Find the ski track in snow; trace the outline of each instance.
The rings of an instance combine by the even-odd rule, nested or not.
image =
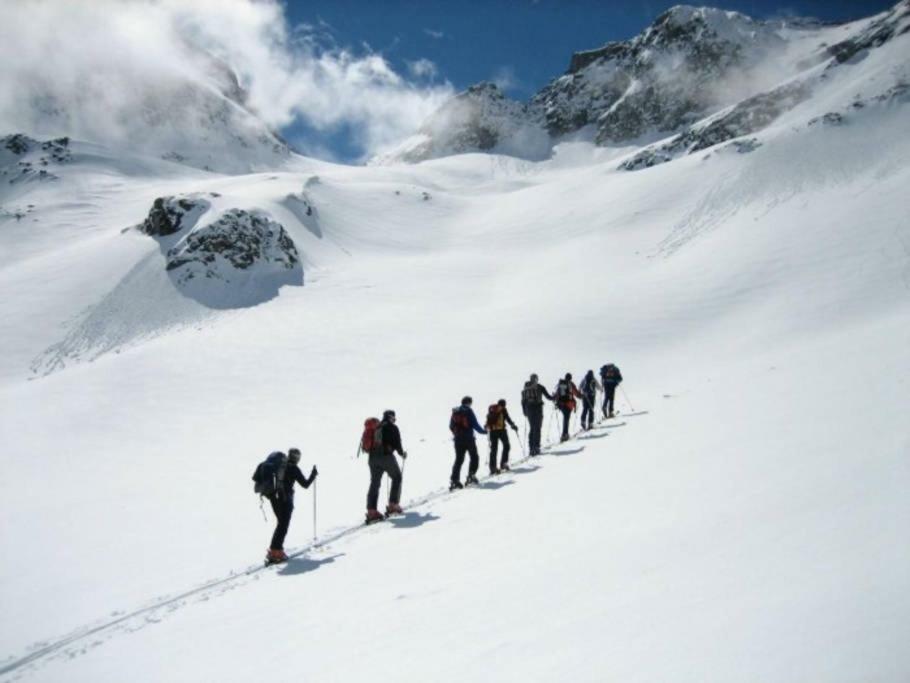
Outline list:
[[[171,596],[162,596],[144,606],[125,613],[115,612],[111,614],[113,618],[82,627],[59,639],[39,641],[30,646],[28,654],[19,657],[11,656],[0,667],[0,676],[11,676],[10,680],[19,680],[42,665],[58,659],[73,659],[107,643],[118,635],[135,632],[162,621],[171,614],[190,605],[202,603],[222,596],[260,578],[264,573],[276,568],[278,573],[304,573],[333,562],[341,553],[318,558],[310,555],[328,551],[332,545],[353,537],[359,532],[381,528],[384,524],[380,522],[369,525],[360,524],[331,531],[328,535],[291,552],[287,563],[266,566],[258,564]],[[495,490],[512,482],[508,477],[539,469],[540,465],[526,467],[536,461],[532,456],[524,455],[510,464],[511,471],[499,475],[482,477],[477,487],[466,487],[461,491],[435,490],[407,503],[405,515],[383,520],[398,528],[414,527],[413,516],[419,514],[421,508],[431,503],[443,502],[472,488]],[[586,449],[583,444],[572,447],[570,443],[608,435],[610,429],[626,425],[626,422],[612,423],[608,420],[601,420],[589,432],[575,431],[567,442],[551,442],[541,448],[541,456],[566,456],[580,453]],[[649,411],[640,411],[621,415],[627,417],[647,415]],[[439,519],[428,512],[419,518]],[[304,563],[306,568],[293,568]],[[525,444],[526,435],[519,436]],[[593,436],[593,432],[604,433]]]

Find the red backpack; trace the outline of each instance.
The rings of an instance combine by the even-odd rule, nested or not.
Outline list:
[[[371,416],[364,421],[364,428],[360,446],[362,451],[369,454],[380,447],[382,441],[381,423],[379,419]]]
[[[450,430],[455,434],[471,431],[471,425],[466,411],[459,407],[457,408],[453,408],[452,415],[450,422]]]

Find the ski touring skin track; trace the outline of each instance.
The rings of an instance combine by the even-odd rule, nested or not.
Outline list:
[[[0,665],[0,677],[12,674],[21,674],[32,668],[61,657],[68,657],[104,643],[122,632],[138,630],[183,607],[190,601],[201,602],[259,576],[272,567],[284,565],[289,561],[315,551],[328,549],[331,545],[375,525],[361,523],[354,526],[342,528],[289,553],[287,561],[253,565],[174,595],[162,598],[147,605],[119,615],[112,619],[81,627],[58,639],[44,642],[19,658],[9,658]],[[406,510],[416,510],[430,503],[443,501],[460,491],[483,487],[483,483],[495,477],[509,476],[510,471],[479,477],[476,484],[451,491],[447,487],[435,490],[408,502]],[[551,443],[543,447],[539,456],[526,455],[510,463],[511,468],[532,462],[537,458],[550,454],[585,433],[582,429],[572,434],[568,441]],[[626,423],[610,424],[595,423],[594,429],[609,429]],[[407,513],[383,518],[376,522],[393,521]]]

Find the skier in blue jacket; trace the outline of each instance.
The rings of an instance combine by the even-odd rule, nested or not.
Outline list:
[[[450,481],[450,490],[464,488],[460,481],[461,470],[466,453],[470,455],[469,469],[466,484],[477,484],[476,473],[479,467],[479,456],[474,435],[475,432],[486,435],[487,431],[480,425],[472,408],[472,400],[471,396],[465,396],[458,407],[453,409],[449,427],[453,435],[455,452],[455,458]]]

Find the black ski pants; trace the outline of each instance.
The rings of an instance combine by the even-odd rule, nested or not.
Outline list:
[[[270,546],[272,550],[283,550],[284,541],[287,534],[294,506],[292,497],[272,495],[269,498],[270,503],[277,520]]]
[[[489,432],[490,436],[490,470],[494,471],[508,464],[510,449],[511,448],[508,433],[506,429],[500,430],[492,430]],[[501,465],[497,468],[497,460],[498,448],[500,441],[502,444],[502,454]]]
[[[614,400],[616,387],[617,385],[605,382],[603,383],[604,395],[603,410],[604,416],[607,416],[614,411]]]
[[[592,394],[585,394],[583,397],[583,409],[581,417],[581,424],[583,428],[592,428],[594,421],[595,403],[596,397]]]
[[[479,456],[475,440],[472,434],[470,438],[456,438],[454,442],[455,454],[455,460],[451,475],[451,482],[460,482],[461,478],[461,471],[466,453],[470,457],[468,475],[475,475],[479,467]]]
[[[541,432],[543,420],[543,403],[539,404],[528,404],[526,413],[529,423],[529,434],[528,438],[529,452],[532,454],[539,454],[541,445]]]
[[[569,439],[569,431],[571,419],[571,415],[573,411],[571,405],[558,405],[559,409],[563,416],[563,427],[561,440],[565,441]]]
[[[399,504],[402,481],[402,475],[395,454],[384,454],[370,455],[369,462],[371,477],[370,485],[367,497],[367,510],[377,510],[382,474],[387,473],[391,480],[391,487],[389,497],[389,503]]]

